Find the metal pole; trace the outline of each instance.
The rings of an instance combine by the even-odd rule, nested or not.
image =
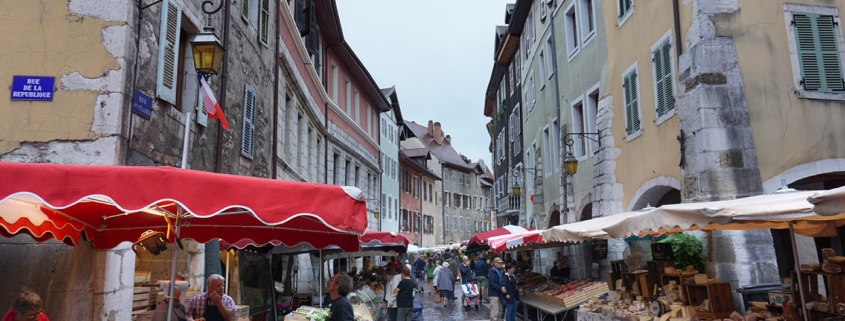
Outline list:
[[[230,263],[230,259],[231,253],[229,249],[226,249],[226,269],[225,280],[226,280],[224,292],[228,295],[229,294],[228,290],[229,286],[229,279]]]
[[[322,250],[319,250],[319,258],[320,264],[318,269],[319,275],[318,280],[319,278],[318,288],[319,286],[319,296],[320,308],[324,307],[323,306],[323,287],[322,283],[323,275],[323,265],[322,254]]]
[[[790,220],[789,225],[790,237],[792,245],[793,255],[794,255],[795,269],[798,278],[797,282],[799,290],[800,297],[802,302],[801,306],[803,313],[803,317],[805,321],[808,321],[808,312],[806,308],[806,302],[804,296],[802,277],[800,269],[800,264],[797,249],[795,238],[794,226],[794,222]]]
[[[191,123],[191,113],[188,111],[185,115],[185,128],[183,142],[182,159],[182,163],[181,168],[186,170],[187,166],[187,162],[189,146],[190,127]]]
[[[174,301],[173,295],[175,286],[175,277],[176,273],[177,261],[178,245],[176,240],[178,240],[180,232],[181,220],[182,212],[182,208],[180,205],[177,209],[178,211],[178,215],[176,221],[176,233],[173,245],[173,251],[171,263],[170,280],[170,285],[168,291],[168,300],[167,321],[171,321],[172,314]]]

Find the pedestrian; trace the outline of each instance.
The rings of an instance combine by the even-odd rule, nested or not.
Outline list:
[[[26,321],[30,320],[43,321],[50,321],[43,312],[42,300],[39,295],[26,288],[21,288],[19,292],[16,296],[9,311],[5,315],[1,321]]]
[[[503,290],[507,290],[502,285],[504,273],[502,270],[502,266],[503,262],[501,258],[497,257],[493,259],[493,268],[491,268],[488,274],[489,282],[488,292],[490,304],[490,321],[503,321],[502,315],[503,305],[502,299],[503,295]]]
[[[422,256],[420,256],[416,262],[413,270],[418,284],[418,288],[422,294],[424,291],[424,287],[422,286],[425,275],[424,274],[426,265],[426,261],[424,260]]]
[[[489,271],[487,262],[486,262],[484,254],[480,254],[478,259],[476,260],[474,268],[475,274],[475,280],[479,290],[480,299],[484,301],[487,297],[487,287],[489,286],[488,273]],[[486,303],[490,303],[488,300]]]
[[[442,264],[442,262],[438,260],[437,262],[436,260],[436,266],[433,272],[433,281],[435,289],[439,294],[439,283],[438,285],[439,279],[439,272],[443,269]]]
[[[555,280],[559,280],[564,283],[569,283],[570,272],[570,268],[568,262],[568,257],[563,255],[560,259],[560,263],[553,267],[550,274],[551,279]]]
[[[186,313],[193,316],[195,321],[233,320],[235,316],[236,308],[234,300],[229,296],[223,293],[225,278],[218,274],[211,274],[206,281],[207,291],[194,296],[189,303],[187,307]]]
[[[352,290],[353,283],[351,278],[347,274],[337,273],[327,283],[327,290],[331,299],[331,305],[329,315],[327,321],[354,321],[355,319],[354,312],[351,304],[347,298],[348,293]]]
[[[506,308],[506,321],[515,321],[516,312],[517,306],[520,301],[518,285],[516,275],[515,277],[516,266],[509,263],[506,266],[506,273],[502,284],[505,304]]]
[[[397,321],[397,314],[396,295],[394,291],[398,285],[401,280],[401,276],[391,267],[387,267],[387,273],[390,278],[385,288],[386,299],[387,303],[388,311],[388,316],[390,321]]]
[[[437,274],[435,282],[437,283],[438,289],[441,295],[442,302],[444,307],[445,307],[450,299],[454,298],[454,293],[453,295],[455,279],[449,267],[451,265],[447,262],[443,262],[442,267],[443,267]]]
[[[401,277],[402,279],[394,291],[397,298],[397,321],[410,321],[413,309],[413,305],[414,293],[413,295],[414,286],[411,280],[411,272],[410,268],[406,267],[402,269]]]
[[[474,283],[472,274],[472,270],[469,265],[470,261],[467,256],[463,256],[461,266],[460,264],[459,270],[461,274],[461,284],[464,285],[468,283]],[[468,309],[469,307],[468,305],[464,305],[467,303],[466,295],[461,291],[464,298],[461,301],[461,305]]]
[[[434,273],[435,265],[433,259],[430,258],[427,263],[425,268],[426,276],[426,280],[429,287],[429,294],[433,293],[434,289],[433,285]]]
[[[180,299],[181,295],[181,291],[176,288],[174,283],[173,297],[174,301],[171,313],[171,321],[186,321],[186,310]],[[169,305],[169,298],[166,298],[157,305],[152,317],[152,321],[167,321],[167,313]],[[175,281],[184,281],[183,277],[177,274],[174,278]],[[169,275],[165,280],[170,280]]]

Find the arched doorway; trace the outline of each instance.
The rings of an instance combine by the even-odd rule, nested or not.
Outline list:
[[[650,206],[656,207],[669,204],[677,204],[681,203],[680,182],[673,177],[663,176],[659,176],[651,179],[645,182],[637,191],[628,206],[628,211],[635,211]]]
[[[583,221],[592,219],[592,203],[588,203],[582,210],[580,216],[579,221]]]
[[[556,210],[549,215],[549,216],[547,228],[550,228],[559,225],[561,225],[560,218],[560,212]]]

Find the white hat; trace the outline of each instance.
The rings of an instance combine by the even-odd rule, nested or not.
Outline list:
[[[410,270],[412,269],[411,265],[409,264],[404,265]]]

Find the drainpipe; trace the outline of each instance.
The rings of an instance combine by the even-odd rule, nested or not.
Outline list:
[[[445,227],[446,223],[445,212],[445,205],[444,205],[446,201],[444,193],[445,187],[445,181],[441,179],[441,189],[440,194],[444,196],[444,200],[442,201],[441,202],[441,214],[442,218],[441,225],[443,229],[443,244],[446,244],[446,231]],[[443,177],[443,164],[444,164],[441,160],[440,164],[441,172],[441,177]]]
[[[563,122],[560,116],[560,99],[559,78],[559,74],[557,66],[556,51],[556,39],[554,35],[554,13],[549,17],[551,33],[550,38],[552,41],[552,64],[554,69],[555,91],[555,98],[557,118],[559,124],[559,128],[566,132],[566,126],[563,125]],[[565,215],[568,210],[567,184],[568,184],[567,176],[565,171],[561,171],[563,187],[563,203],[562,201],[563,208],[559,215],[561,216],[559,221],[563,224],[568,223],[564,221]],[[564,146],[562,151],[565,152],[566,144],[557,143]],[[562,155],[554,155],[560,159]],[[560,138],[565,136],[558,133]]]
[[[278,150],[277,146],[278,138],[278,115],[279,101],[278,97],[279,85],[279,52],[280,30],[280,3],[276,2],[275,18],[276,26],[275,48],[274,61],[274,80],[273,103],[273,133],[272,135],[273,139],[272,148],[272,179],[277,179],[277,157]]]
[[[679,59],[683,51],[681,40],[680,22],[679,15],[679,9],[678,0],[672,0],[673,7],[674,23],[674,27],[676,54]]]
[[[221,71],[221,90],[219,103],[222,104],[221,109],[226,106],[226,94],[228,75],[229,39],[230,19],[230,1],[225,1],[223,41],[224,54]],[[222,169],[222,160],[223,130],[221,122],[218,122],[217,130],[216,149],[215,168],[215,172],[220,173]]]

